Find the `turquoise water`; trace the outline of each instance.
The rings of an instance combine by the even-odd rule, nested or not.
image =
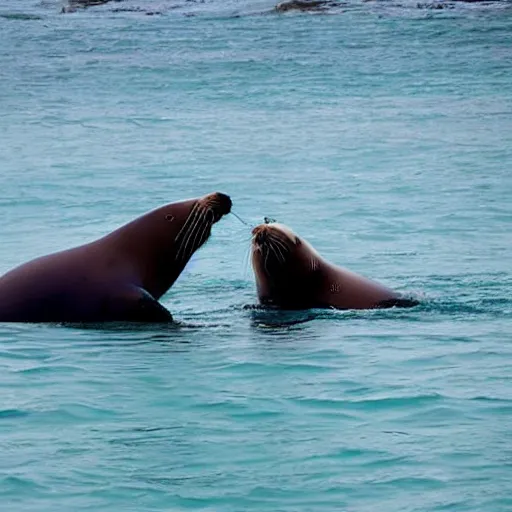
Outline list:
[[[269,215],[293,228],[328,259],[422,299],[422,306],[409,310],[277,313],[245,308],[257,301],[248,255],[250,230],[230,215],[214,227],[213,235],[162,301],[181,324],[173,328],[151,327],[68,328],[51,325],[0,325],[0,499],[4,510],[15,511],[339,511],[512,511],[511,249],[512,191],[512,10],[510,4],[451,4],[444,10],[418,9],[414,3],[355,3],[324,15],[273,15],[268,1],[190,3],[124,2],[61,16],[57,1],[3,0],[0,17],[0,273],[33,257],[94,239],[157,205],[218,190],[231,194],[236,212],[253,225]],[[124,6],[159,11],[162,15],[113,11]]]

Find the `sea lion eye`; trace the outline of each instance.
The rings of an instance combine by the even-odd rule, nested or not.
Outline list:
[[[170,222],[172,222],[174,220],[174,216],[170,214],[167,214],[165,217],[166,220]]]

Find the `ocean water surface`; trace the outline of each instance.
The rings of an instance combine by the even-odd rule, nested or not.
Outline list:
[[[60,15],[62,4],[51,0],[3,0],[0,9],[0,274],[31,258],[92,240],[158,205],[219,190],[232,196],[235,211],[252,226],[268,215],[288,225],[332,261],[422,299],[420,306],[409,310],[272,312],[251,308],[258,301],[249,261],[250,229],[231,215],[221,221],[163,301],[179,323],[172,327],[123,325],[85,328],[54,325],[0,324],[0,491],[1,508],[10,511],[339,511],[512,511],[511,249],[512,191],[512,7],[510,3],[467,4],[443,2],[444,10],[409,2],[350,2],[322,13],[275,14],[272,1],[188,2],[130,0]]]

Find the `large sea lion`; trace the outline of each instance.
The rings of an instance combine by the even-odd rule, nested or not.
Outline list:
[[[165,205],[142,216],[91,243],[35,259],[10,271],[0,278],[0,322],[77,322],[130,321],[146,322],[172,321],[171,313],[157,301],[173,285],[194,252],[206,242],[210,235],[212,225],[231,210],[231,199],[222,193],[213,193],[203,197]]]
[[[418,304],[417,301],[400,297],[398,293],[382,285],[329,262],[322,258],[308,242],[300,238],[287,227],[277,223],[264,223],[253,229],[252,248],[252,263],[256,280],[258,296],[262,304],[287,309],[331,308],[342,309],[363,309],[396,307],[410,307]]]

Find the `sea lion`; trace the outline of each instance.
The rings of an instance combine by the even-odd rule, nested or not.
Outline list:
[[[308,242],[300,238],[287,227],[281,224],[272,222],[259,225],[252,232],[252,263],[255,275],[259,299],[262,304],[287,309],[333,308],[340,309],[363,309],[396,307],[410,307],[418,304],[417,301],[400,297],[398,293],[382,285],[329,262],[322,258]]]
[[[128,321],[147,322],[172,321],[172,314],[157,301],[173,285],[194,252],[206,242],[210,235],[212,225],[231,210],[231,200],[226,194],[212,193],[203,197],[165,205],[142,216],[91,243],[38,258],[13,269],[0,278],[0,322],[81,322]]]

